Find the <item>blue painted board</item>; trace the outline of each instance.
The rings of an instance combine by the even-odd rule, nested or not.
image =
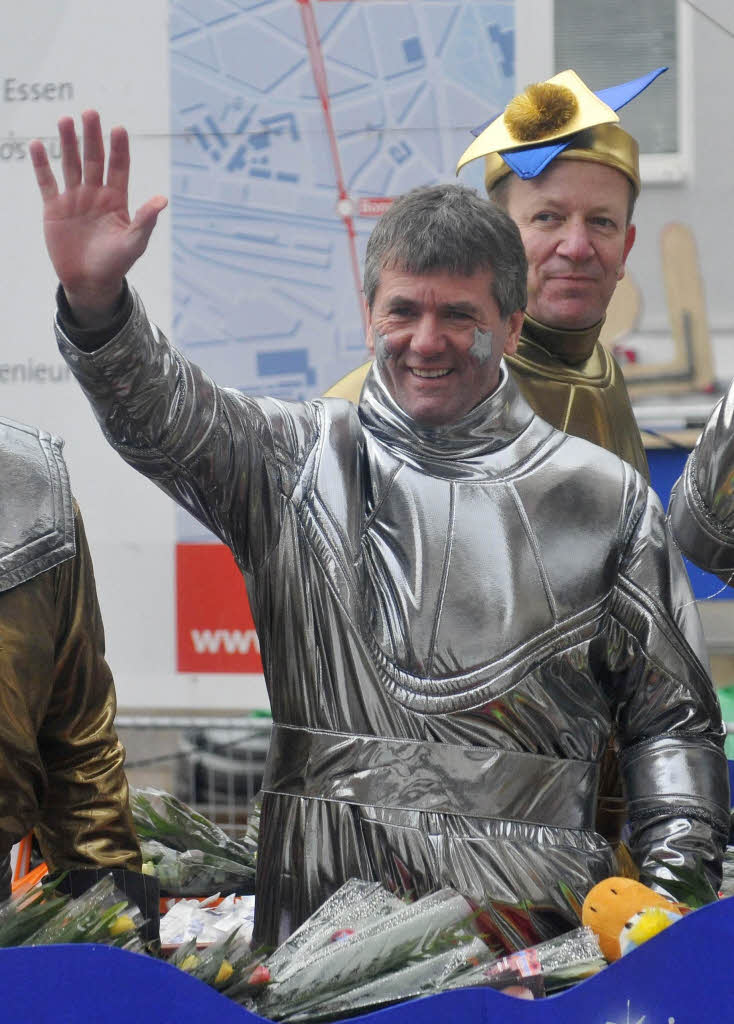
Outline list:
[[[688,454],[687,450],[677,449],[647,450],[647,455],[652,485],[666,509],[668,504],[671,490],[682,471]],[[715,576],[699,569],[685,558],[686,567],[690,577],[694,593],[697,599],[734,600],[734,588],[726,586]]]
[[[488,989],[474,989],[435,995],[350,1019],[352,1024],[578,1024],[623,1024],[644,1020],[645,1024],[697,1024],[702,1021],[721,1022],[733,1020],[732,952],[734,948],[734,900],[728,899],[695,912],[601,973],[560,994],[534,1002],[522,1001]],[[156,1024],[253,1024],[262,1020],[168,964],[112,948],[88,945],[0,949],[0,1001],[2,1020],[46,1024],[129,1024],[133,1021],[150,1021]]]

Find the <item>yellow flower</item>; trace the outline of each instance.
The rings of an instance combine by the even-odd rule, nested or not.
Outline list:
[[[215,978],[215,984],[221,984],[228,980],[233,975],[233,968],[230,962],[226,959],[224,959]]]
[[[118,936],[134,930],[135,926],[131,917],[126,914],[121,914],[109,925],[109,933],[113,936]]]

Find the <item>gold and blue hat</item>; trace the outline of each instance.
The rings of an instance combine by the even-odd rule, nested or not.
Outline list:
[[[566,70],[544,82],[531,85],[509,103],[501,116],[475,130],[476,138],[462,155],[457,165],[456,174],[466,164],[481,157],[485,157],[485,185],[488,191],[506,174],[513,172],[523,179],[535,178],[556,158],[585,160],[611,166],[627,176],[638,194],[640,189],[639,150],[636,140],[619,126],[619,117],[616,112],[642,92],[667,68],[661,67],[639,78],[593,93],[573,70]]]

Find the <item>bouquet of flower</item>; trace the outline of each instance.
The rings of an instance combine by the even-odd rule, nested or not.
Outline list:
[[[410,962],[405,966],[378,976],[345,992],[324,998],[321,1005],[314,1005],[302,1012],[296,1012],[283,1018],[288,1021],[317,1021],[374,1009],[405,1000],[438,992],[451,987],[468,972],[494,959],[491,951],[481,939],[475,937],[459,943],[456,947]],[[263,1001],[257,1006],[258,1012],[265,1012],[267,1002]],[[477,980],[472,984],[482,984]]]
[[[346,883],[311,915],[268,959],[268,968],[282,981],[299,969],[299,965],[312,955],[328,947],[333,942],[348,937],[356,929],[378,922],[388,915],[405,906],[405,902],[387,891],[380,883],[351,879]]]
[[[71,896],[55,893],[59,881],[45,885],[38,883],[31,887],[22,889],[0,905],[0,948],[23,945],[27,939],[63,910],[70,900]]]
[[[54,883],[43,885],[39,884],[0,905],[0,946],[31,946],[85,942],[118,946],[140,952],[145,951],[138,932],[144,921],[137,907],[129,904],[127,899],[116,888],[111,875],[105,875],[81,896],[74,899],[56,892]]]
[[[460,974],[443,987],[454,988],[486,985],[500,989],[506,989],[516,986],[529,989],[534,997],[548,994],[566,987],[596,973],[607,965],[596,936],[589,927],[580,927],[534,946],[497,959],[488,964],[480,964]]]
[[[339,889],[264,965],[270,976],[270,984],[256,1002],[258,1013],[279,1021],[317,1019],[407,997],[420,991],[419,978],[431,978],[431,972],[449,977],[484,953],[471,924],[476,914],[465,898],[446,888],[407,905],[373,884],[351,880]],[[406,989],[405,980],[393,977],[407,967],[421,965],[408,979],[413,985]]]
[[[240,938],[239,929],[235,929],[222,940],[201,949],[197,948],[196,938],[181,944],[170,958],[169,962],[233,999],[249,1007],[253,1006],[253,998],[270,980],[269,972],[263,966],[264,956],[253,953],[248,942]]]
[[[408,904],[386,891],[380,884],[352,879],[344,885],[260,966],[267,974],[267,984],[259,993],[248,990],[249,1005],[259,1014],[277,1021],[300,1022],[332,1019],[452,988],[483,985],[509,990],[514,986],[531,996],[546,994],[590,975],[606,965],[596,937],[589,928],[580,928],[499,959],[483,930],[487,908],[479,909],[448,887]]]
[[[179,895],[241,892],[254,884],[254,870],[226,857],[195,849],[180,851],[174,850],[154,840],[140,840],[143,860],[156,875],[162,892]]]
[[[255,859],[252,846],[232,839],[224,830],[167,792],[153,788],[131,788],[131,810],[143,853],[144,871],[158,876],[162,891],[172,896],[209,895],[214,892],[229,893],[250,893],[254,891]]]

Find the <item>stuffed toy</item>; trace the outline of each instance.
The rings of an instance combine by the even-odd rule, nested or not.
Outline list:
[[[688,909],[685,905],[674,902],[639,882],[623,877],[610,877],[595,885],[587,895],[582,908],[582,923],[590,927],[598,937],[602,952],[608,961],[615,960],[679,920]]]

